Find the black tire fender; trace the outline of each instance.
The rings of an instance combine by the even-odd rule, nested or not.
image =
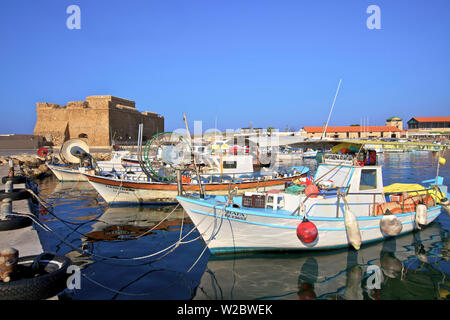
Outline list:
[[[0,190],[0,201],[4,199],[9,198],[13,201],[20,200],[22,200],[30,198],[31,195],[27,190],[23,189],[13,189],[13,191],[9,193],[7,193],[3,190]]]
[[[2,179],[2,183],[4,184],[8,181],[12,181],[13,184],[19,184],[26,183],[27,179],[27,177],[25,176],[16,176],[12,178],[8,177],[9,176],[4,176]]]
[[[44,253],[40,255],[22,257],[18,258],[18,268],[32,268],[33,264],[38,264],[40,268],[42,268],[51,264],[51,267],[56,269],[36,277],[19,279],[4,283],[0,281],[0,300],[36,300],[47,299],[56,295],[64,290],[67,286],[66,282],[69,275],[67,272],[67,268],[72,264],[70,259],[64,256],[58,255],[51,253]]]
[[[16,216],[9,216],[5,219],[0,219],[0,231],[4,231],[20,229],[31,225],[32,223],[32,219],[28,217]]]

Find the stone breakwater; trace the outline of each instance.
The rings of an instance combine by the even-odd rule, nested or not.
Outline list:
[[[37,179],[43,178],[52,174],[46,164],[45,158],[41,157],[37,155],[23,154],[17,154],[19,155],[0,156],[0,165],[8,165],[9,159],[13,160],[15,165],[18,165],[22,170],[25,175],[30,178]],[[96,153],[91,153],[91,156],[97,161],[107,161],[111,159],[111,153],[104,153],[98,152]],[[58,153],[52,155],[58,162],[63,163]]]

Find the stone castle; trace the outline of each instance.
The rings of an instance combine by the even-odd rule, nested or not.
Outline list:
[[[37,103],[37,121],[34,130],[34,135],[38,135],[44,137],[47,142],[51,142],[55,145],[61,145],[64,141],[75,138],[81,138],[87,141],[90,146],[105,147],[110,146],[114,143],[127,142],[136,142],[138,134],[138,125],[143,122],[143,141],[155,134],[164,131],[164,117],[152,112],[141,112],[136,109],[134,101],[124,99],[108,95],[87,96],[85,101],[76,101],[68,102],[66,106],[62,106],[52,103]]]

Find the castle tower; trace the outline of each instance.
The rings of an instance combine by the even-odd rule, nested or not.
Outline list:
[[[37,103],[37,120],[34,131],[35,135],[43,136],[47,141],[51,142],[55,145],[61,145],[65,140],[76,138],[82,138],[86,140],[90,146],[107,147],[113,143],[122,141],[133,142],[137,141],[138,127],[140,123],[144,123],[144,130],[143,135],[148,138],[157,133],[164,131],[164,117],[152,112],[141,112],[136,109],[134,101],[124,99],[108,95],[103,95],[99,96],[88,96],[85,101],[78,101],[68,102],[66,106],[62,106],[52,103]]]
[[[395,117],[391,117],[387,119],[386,120],[386,126],[393,126],[399,129],[399,130],[403,130],[403,123],[401,118],[399,117],[393,116]]]

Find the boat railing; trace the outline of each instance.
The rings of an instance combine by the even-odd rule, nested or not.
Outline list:
[[[289,169],[285,169],[288,171],[284,172],[283,170],[278,171],[274,171],[269,174],[265,175],[261,174],[255,174],[250,172],[236,173],[201,173],[200,176],[202,182],[213,183],[213,182],[220,183],[235,181],[241,181],[250,180],[263,181],[272,179],[277,178],[286,178],[296,176],[300,176],[303,174],[301,171],[295,170],[289,171]],[[196,180],[195,177],[192,179]]]
[[[432,191],[436,191],[434,192],[441,191],[435,186],[428,188],[419,190],[415,190],[402,192],[402,191],[384,193],[386,192],[344,192],[340,191],[340,187],[336,192],[330,192],[326,193],[322,192],[316,193],[311,193],[307,195],[300,204],[291,214],[291,216],[298,215],[300,211],[305,204],[307,200],[313,196],[337,196],[336,213],[336,217],[340,216],[339,215],[340,203],[340,197],[345,197],[349,195],[373,195],[373,210],[375,210],[375,206],[376,202],[375,200],[377,195],[385,196],[386,195],[402,193],[419,195],[425,193],[428,195]]]
[[[375,205],[375,200],[377,195],[383,195],[385,193],[381,192],[342,192],[340,187],[336,192],[331,192],[323,193],[325,192],[312,193],[308,194],[299,205],[291,214],[291,216],[298,215],[299,215],[300,211],[305,205],[306,201],[312,197],[313,196],[337,196],[336,213],[336,217],[340,216],[339,215],[340,205],[340,201],[341,197],[345,197],[349,195],[368,195],[368,196],[372,195],[373,197],[373,202]]]

